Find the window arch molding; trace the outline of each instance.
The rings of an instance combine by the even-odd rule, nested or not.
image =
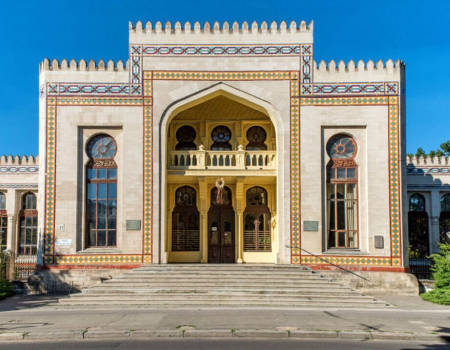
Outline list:
[[[177,197],[176,199],[177,192],[186,187],[191,188],[194,192],[195,200],[195,204],[193,204],[198,210],[199,206],[199,189],[197,185],[193,184],[178,184],[172,188],[172,190],[174,194],[174,201],[173,205],[172,210],[177,206]]]
[[[328,249],[359,249],[359,201],[358,188],[359,179],[358,172],[358,165],[355,159],[358,151],[358,147],[354,138],[349,133],[341,132],[330,136],[325,146],[325,151],[329,158],[326,168],[326,244]]]
[[[255,127],[259,127],[263,129],[266,135],[265,141],[263,141],[263,142],[267,148],[267,150],[271,150],[273,148],[272,143],[271,126],[271,122],[259,122],[255,121],[244,126],[242,130],[243,145],[244,149],[248,149],[247,148],[251,143],[248,139],[247,134],[251,128]]]
[[[408,206],[408,211],[411,212],[427,212],[426,204],[426,200],[425,196],[419,193],[414,193],[409,197]]]
[[[37,254],[37,230],[38,222],[37,197],[35,193],[30,191],[22,194],[21,199],[21,209],[19,212],[19,225],[20,229],[19,234],[19,255],[33,255]]]
[[[89,137],[85,145],[86,153],[88,157],[88,161],[85,167],[86,181],[85,212],[85,234],[86,240],[84,245],[88,248],[104,248],[117,246],[117,189],[118,167],[115,161],[118,151],[117,142],[114,136],[104,132],[99,132]]]
[[[186,128],[192,128],[195,134],[195,136],[192,141],[189,142],[193,144],[193,146],[196,146],[191,150],[198,150],[198,148],[200,144],[199,129],[197,124],[193,124],[186,123],[182,124],[174,125],[174,126],[172,130],[173,131],[172,140],[173,148],[174,150],[178,149],[180,143],[182,143],[177,136],[177,135],[181,129]]]

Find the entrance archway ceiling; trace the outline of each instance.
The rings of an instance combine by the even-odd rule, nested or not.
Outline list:
[[[248,120],[269,120],[269,117],[263,113],[240,103],[223,96],[217,96],[217,97],[183,111],[176,116],[173,120]]]

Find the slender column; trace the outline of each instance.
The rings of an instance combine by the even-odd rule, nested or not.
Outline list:
[[[243,254],[243,211],[244,203],[243,205],[244,197],[244,188],[243,190],[244,182],[244,178],[238,178],[236,182],[236,205],[237,223],[236,228],[237,226],[237,263],[244,263]]]
[[[439,224],[440,212],[441,208],[440,207],[440,194],[438,190],[431,190],[431,210],[429,214],[430,223],[429,225],[430,231],[429,233],[430,251],[431,254],[439,252],[439,248],[438,243],[440,240]]]
[[[208,263],[208,224],[207,219],[208,221],[207,212],[208,208],[207,203],[207,183],[205,177],[199,177],[199,186],[200,218],[201,222],[200,231],[200,238],[201,259],[201,263]]]
[[[16,241],[17,243],[16,226],[16,215],[10,214],[8,214],[7,231],[7,249],[15,251],[15,247],[17,246]]]

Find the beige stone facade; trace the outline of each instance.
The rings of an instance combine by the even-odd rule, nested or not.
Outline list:
[[[38,263],[45,268],[66,269],[129,268],[146,263],[194,262],[215,262],[214,232],[220,233],[219,251],[236,263],[304,264],[316,269],[330,269],[330,263],[367,271],[404,272],[408,265],[406,237],[406,178],[404,88],[404,66],[402,62],[314,62],[313,23],[232,24],[138,24],[130,26],[128,63],[45,60],[40,66],[39,229],[43,243]],[[89,204],[100,203],[89,196],[89,186],[102,186],[99,178],[89,178],[91,169],[100,177],[99,159],[92,158],[91,143],[102,137],[112,138],[116,151],[105,169],[117,169],[117,177],[104,181],[118,187],[113,201],[114,223],[107,229],[100,228],[98,207],[95,228],[90,220]],[[221,195],[229,195],[231,219],[224,219],[221,205],[214,202]],[[194,210],[177,198],[187,193],[186,186],[195,191]],[[252,189],[263,199],[255,212],[250,195]],[[194,225],[179,218],[183,210],[193,214]],[[356,149],[340,154],[339,141]],[[218,180],[223,180],[229,193],[218,192]],[[112,242],[102,245],[104,230]],[[340,205],[346,218],[341,228]],[[227,249],[225,242],[229,232],[232,238]],[[179,129],[190,131],[176,136]],[[195,228],[189,231],[184,226],[191,225]]]

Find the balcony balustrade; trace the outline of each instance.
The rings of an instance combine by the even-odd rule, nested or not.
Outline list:
[[[229,151],[191,150],[193,151],[169,151],[168,162],[168,168],[176,170],[215,170],[219,169],[228,170],[269,170],[276,169],[276,151],[268,151],[264,150],[258,151],[249,151],[245,150]]]

